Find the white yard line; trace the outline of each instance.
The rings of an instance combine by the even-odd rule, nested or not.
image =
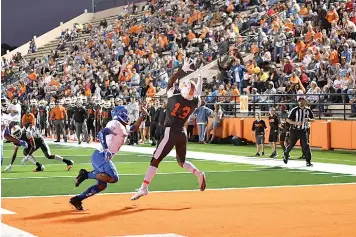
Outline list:
[[[260,186],[250,187],[228,188],[217,188],[207,189],[205,190],[212,191],[233,190],[239,190],[260,189],[270,189],[291,188],[295,188],[312,187],[333,186],[343,186],[348,185],[355,186],[356,188],[356,182],[352,182],[348,183],[336,183],[318,184],[296,185],[291,185],[269,186]],[[63,197],[67,197],[72,196],[78,194],[68,194],[64,195],[60,195],[38,196],[32,196],[10,197],[2,197],[2,199],[13,199],[34,198],[48,198]],[[198,190],[179,190],[157,191],[150,191],[150,193],[169,193],[190,192],[200,192],[200,190],[196,189]],[[118,195],[133,194],[136,192],[132,191],[134,192],[111,193],[101,193],[95,195]]]
[[[220,154],[215,154],[203,152],[199,152],[187,151],[187,157],[193,159],[207,160],[214,161],[227,162],[247,164],[256,165],[268,166],[273,167],[279,167],[291,169],[298,169],[303,170],[324,172],[344,174],[349,174],[356,175],[356,166],[351,165],[333,164],[317,162],[313,162],[314,167],[305,167],[305,160],[290,160],[286,166],[281,159],[280,160],[265,158],[263,160],[259,158],[252,158],[241,156],[230,155]],[[136,147],[128,146],[124,145],[121,150],[125,152],[130,152],[146,154],[153,154],[155,148],[145,147]],[[83,144],[79,146],[77,144],[69,143],[64,143],[59,145],[76,147],[84,147],[93,148],[97,147],[97,144]],[[176,157],[175,151],[173,151],[167,156]],[[49,141],[48,143],[54,144]]]
[[[334,177],[332,178],[346,177],[352,177],[356,176],[356,175],[336,175],[331,177]]]
[[[288,172],[295,173],[306,173],[310,171],[304,170],[292,170]]]
[[[117,236],[105,236],[108,237],[187,237],[185,236],[180,235],[176,234],[170,233],[168,234],[149,234],[137,235],[133,235]]]
[[[356,164],[356,160],[338,159],[333,158],[319,157],[315,156],[317,157],[314,158],[327,160],[334,161],[342,161],[354,163]],[[251,152],[241,151],[232,151],[227,150],[223,151],[226,153],[233,154],[239,153],[240,154],[247,154],[251,155]],[[205,151],[208,149],[204,148],[194,147],[194,150],[198,150]],[[298,147],[297,149],[302,149]],[[260,157],[259,159],[261,159]],[[188,148],[189,150],[189,147]],[[356,156],[356,153],[355,154]]]
[[[314,172],[310,174],[317,175],[330,175],[330,173],[319,172],[317,173]]]

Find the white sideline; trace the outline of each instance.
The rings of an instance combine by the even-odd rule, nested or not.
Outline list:
[[[1,223],[1,227],[0,234],[1,232],[1,237],[37,237],[29,233],[14,227]],[[11,214],[12,215],[17,213],[1,208],[0,210],[0,214],[3,215]]]
[[[117,236],[106,236],[109,237],[185,237],[185,236],[174,234],[146,234],[142,235],[133,235]]]
[[[351,182],[349,183],[331,183],[321,184],[291,185],[266,186],[241,187],[231,188],[207,188],[206,191],[214,191],[239,190],[243,190],[264,189],[271,189],[290,188],[294,189],[295,188],[313,187],[334,186],[356,186],[356,182]],[[36,198],[47,198],[64,197],[68,197],[78,195],[76,194],[64,194],[60,195],[56,195],[36,196],[30,196],[8,197],[2,197],[2,199],[15,199]],[[176,193],[197,192],[201,192],[198,190],[188,189],[190,190],[177,190],[155,191],[150,191],[150,193]],[[134,194],[137,192],[129,192],[111,193],[107,192],[109,193],[99,193],[95,195],[99,196],[104,195],[121,195]]]
[[[281,159],[278,160],[270,158],[253,158],[241,156],[234,155],[216,154],[205,152],[201,152],[187,151],[187,158],[205,160],[225,162],[238,163],[256,165],[274,167],[278,167],[292,169],[297,169],[311,171],[316,171],[334,173],[341,174],[356,175],[356,166],[350,165],[337,164],[314,162],[313,161],[314,167],[306,167],[305,161],[294,160],[290,160],[286,166]],[[155,149],[150,147],[136,147],[124,145],[121,149],[121,151],[148,154],[152,155]],[[100,144],[83,144],[79,145],[75,143],[55,143],[52,141],[48,141],[49,144],[54,144],[58,145],[74,147],[78,147],[97,148]],[[171,151],[168,156],[174,157],[176,156],[175,151]]]
[[[0,214],[3,215],[16,214],[15,212],[10,211],[6,209],[0,208]]]
[[[1,223],[1,237],[35,237],[37,236],[33,235],[32,234],[19,229],[5,224],[3,223]]]

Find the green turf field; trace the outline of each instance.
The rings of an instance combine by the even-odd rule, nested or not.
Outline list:
[[[42,172],[32,172],[33,164],[20,165],[20,161],[23,157],[21,148],[18,153],[18,158],[12,168],[11,172],[2,172],[2,196],[6,197],[15,196],[33,196],[74,194],[79,193],[86,189],[95,180],[87,180],[77,189],[74,185],[74,181],[79,169],[84,168],[90,170],[91,166],[90,159],[93,149],[87,148],[64,147],[59,145],[51,145],[51,152],[75,161],[75,165],[69,172],[65,170],[65,164],[54,160],[47,160],[39,150],[34,154],[38,161],[46,166],[46,170]],[[200,169],[206,172],[208,180],[208,188],[256,187],[261,186],[295,185],[312,184],[343,183],[356,182],[356,177],[352,176],[301,170],[283,169],[283,168],[219,162],[215,161],[193,160],[194,164]],[[151,155],[127,152],[121,152],[113,159],[120,175],[120,181],[116,184],[111,184],[105,192],[131,192],[140,186],[150,160]],[[174,158],[167,157],[159,168],[159,173],[150,186],[150,190],[184,190],[197,189],[197,182],[195,177],[178,166]],[[245,156],[253,156],[256,149],[252,146],[206,145],[190,144],[188,150],[194,151]],[[327,152],[313,151],[313,161],[318,162],[347,164],[356,165],[356,153],[331,151]],[[9,164],[13,150],[12,144],[4,144],[4,162],[2,170]],[[298,149],[293,152],[292,156],[299,157],[301,151]],[[266,148],[266,158],[270,152],[270,148]]]

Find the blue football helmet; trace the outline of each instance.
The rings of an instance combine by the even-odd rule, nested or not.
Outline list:
[[[113,119],[117,120],[123,123],[127,124],[129,123],[128,112],[126,106],[117,106],[111,111],[112,119]]]

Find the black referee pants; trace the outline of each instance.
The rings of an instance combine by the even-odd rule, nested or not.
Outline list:
[[[285,157],[289,157],[289,154],[290,152],[294,147],[298,140],[300,140],[301,148],[302,146],[303,155],[304,153],[307,162],[310,162],[311,160],[311,152],[309,142],[309,134],[307,130],[300,130],[292,129],[290,132],[290,136],[289,140],[290,142],[285,151],[284,154]]]
[[[157,139],[157,132],[156,134],[157,123],[153,121],[151,121],[150,128],[150,137],[153,143],[156,143]]]

